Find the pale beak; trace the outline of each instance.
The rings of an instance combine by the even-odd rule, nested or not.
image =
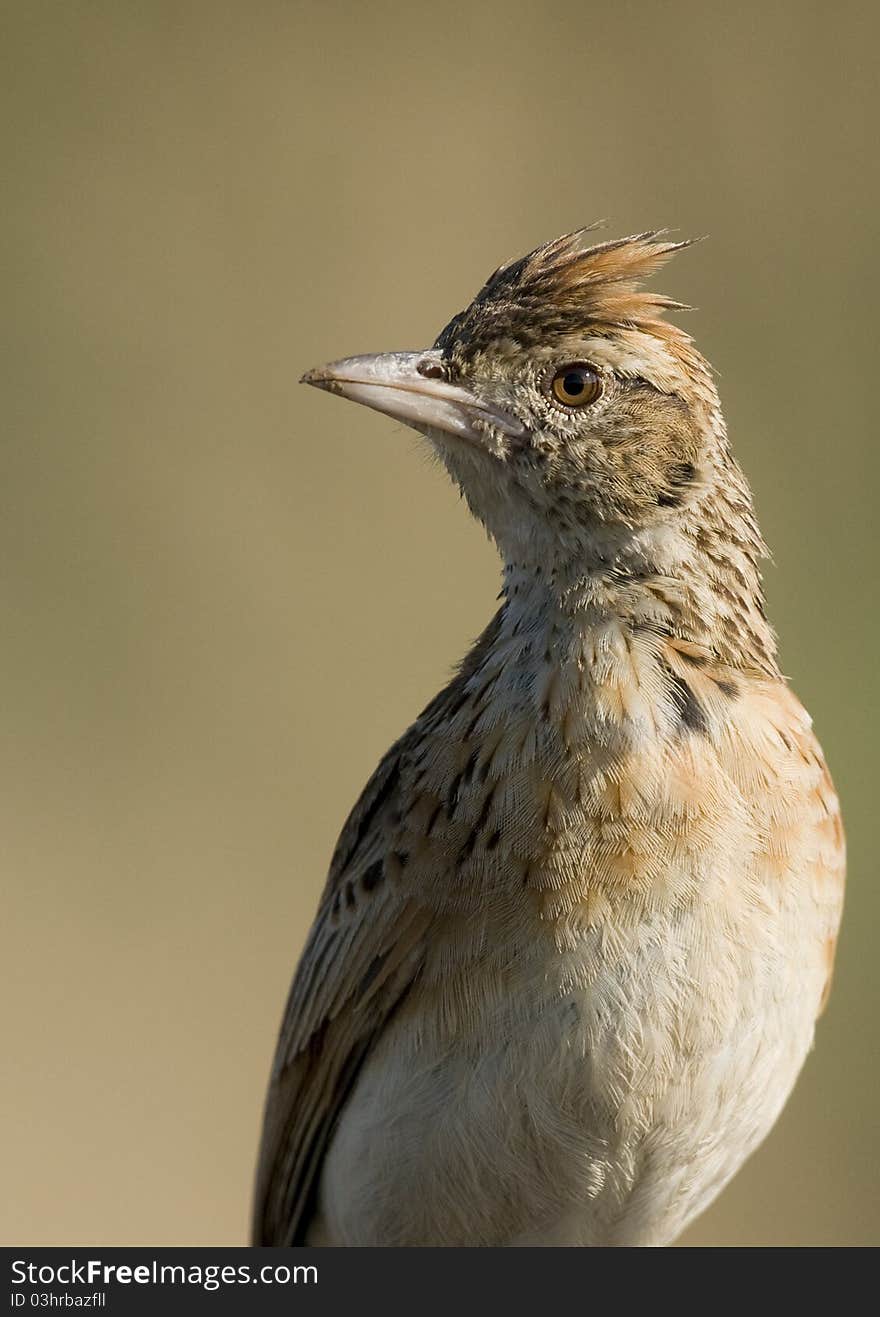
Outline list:
[[[435,431],[477,442],[485,435],[487,427],[493,427],[512,437],[522,438],[527,430],[514,416],[479,399],[466,387],[448,382],[444,377],[441,353],[435,350],[419,352],[396,352],[352,357],[308,371],[300,381],[358,402],[403,422],[424,433]]]

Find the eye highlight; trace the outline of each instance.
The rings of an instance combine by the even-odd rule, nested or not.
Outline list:
[[[587,363],[577,362],[564,365],[555,371],[550,384],[550,391],[554,399],[568,408],[579,408],[587,406],[596,401],[602,393],[602,383],[597,371]]]

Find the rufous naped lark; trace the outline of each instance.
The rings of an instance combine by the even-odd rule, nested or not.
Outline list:
[[[676,303],[639,287],[681,244],[653,232],[585,248],[581,230],[500,268],[428,350],[354,357],[308,372],[304,381],[401,419],[426,436],[503,557],[503,603],[452,679],[383,758],[344,827],[284,1016],[267,1102],[255,1206],[254,1242],[276,1245],[666,1245],[710,1202],[772,1127],[802,1067],[828,990],[842,901],[844,846],[836,796],[808,717],[781,677],[758,569],[764,551],[746,481],[730,450],[711,371],[687,334],[662,318]]]

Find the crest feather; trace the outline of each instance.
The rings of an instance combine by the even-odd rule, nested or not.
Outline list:
[[[653,230],[585,247],[583,238],[597,227],[589,226],[550,241],[525,256],[507,263],[495,271],[466,310],[452,320],[434,344],[445,351],[455,343],[466,351],[476,351],[503,335],[527,344],[550,333],[602,327],[636,327],[665,337],[686,334],[661,320],[665,311],[690,309],[683,304],[660,294],[642,291],[641,284],[676,252],[693,244],[692,240],[670,241],[665,230]]]

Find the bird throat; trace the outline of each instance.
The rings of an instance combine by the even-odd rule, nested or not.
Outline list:
[[[774,635],[766,618],[758,559],[765,549],[753,521],[724,516],[724,508],[692,529],[664,526],[641,532],[604,530],[576,559],[545,563],[508,561],[504,570],[502,633],[515,650],[518,640],[550,668],[572,665],[603,677],[610,648],[621,645],[627,653],[672,642],[723,668],[775,678],[779,676]]]

